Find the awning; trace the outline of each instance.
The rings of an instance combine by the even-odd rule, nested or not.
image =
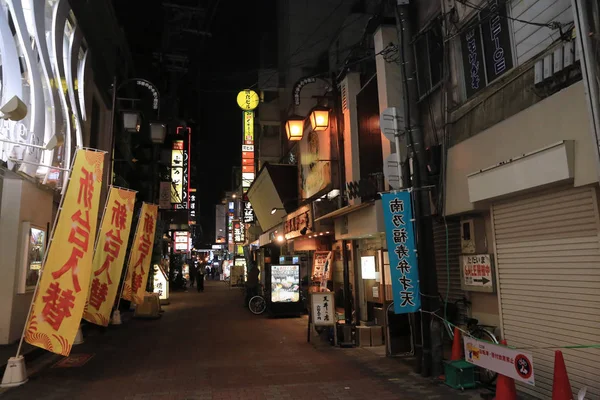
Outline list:
[[[266,231],[280,223],[285,215],[296,207],[298,195],[298,187],[297,182],[298,170],[296,165],[272,164],[266,163],[261,169],[248,191],[248,198],[254,210],[256,216],[261,227]],[[274,208],[276,213],[271,213]]]
[[[374,205],[376,203],[373,201],[368,201],[370,202],[363,203],[356,205],[349,205],[341,208],[335,211],[331,212],[316,219],[314,222],[318,222],[322,220],[328,219],[332,219],[343,216],[358,210]]]

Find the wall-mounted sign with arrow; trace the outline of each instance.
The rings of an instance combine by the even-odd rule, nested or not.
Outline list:
[[[460,257],[461,275],[461,288],[466,291],[472,291],[493,293],[495,289],[494,280],[494,270],[492,262],[492,258],[490,254],[477,254],[473,255],[465,255]]]

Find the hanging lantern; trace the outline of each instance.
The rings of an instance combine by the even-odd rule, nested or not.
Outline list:
[[[289,141],[299,141],[303,138],[304,124],[304,118],[296,116],[293,116],[288,119],[285,126],[286,130],[287,137]]]
[[[310,114],[310,118],[311,126],[313,131],[322,131],[326,130],[329,126],[329,109],[320,107],[314,109]]]

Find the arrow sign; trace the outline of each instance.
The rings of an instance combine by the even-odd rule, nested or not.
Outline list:
[[[483,284],[481,285],[485,285],[490,282],[491,282],[490,280],[484,277],[480,278],[482,279],[473,279],[473,282],[480,282]]]

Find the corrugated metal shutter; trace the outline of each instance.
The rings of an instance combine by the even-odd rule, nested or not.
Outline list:
[[[526,349],[534,355],[535,387],[520,384],[520,390],[540,398],[550,398],[552,393],[554,354],[556,347],[600,343],[600,255],[597,200],[595,188],[585,187],[554,190],[492,205],[504,336],[510,345]],[[587,399],[600,399],[600,349],[562,349],[566,361],[569,378],[575,394],[583,385],[588,387]]]
[[[448,290],[448,299],[449,303],[453,303],[457,300],[462,299],[465,295],[461,287],[459,263],[459,257],[461,253],[460,228],[460,221],[447,219],[446,222],[448,230],[448,262],[449,268],[447,267],[446,248],[446,227],[443,221],[441,222],[435,221],[433,226],[434,232],[434,246],[438,284],[438,291],[444,298]],[[459,303],[459,318],[463,316],[465,311],[463,305]],[[448,281],[448,275],[450,280],[449,291],[447,285]],[[462,322],[461,318],[458,322]]]

